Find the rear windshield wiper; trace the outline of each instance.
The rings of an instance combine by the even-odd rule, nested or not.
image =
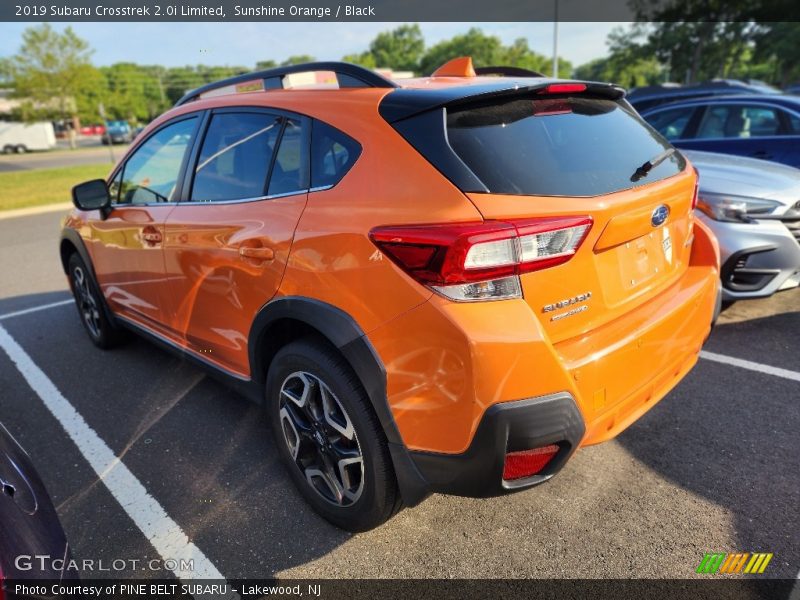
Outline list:
[[[653,169],[675,153],[675,148],[669,148],[655,157],[647,161],[638,167],[630,179],[632,182],[636,182],[646,176]]]

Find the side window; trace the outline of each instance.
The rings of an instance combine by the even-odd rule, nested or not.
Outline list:
[[[164,127],[149,138],[135,151],[125,164],[121,182],[112,182],[112,201],[117,192],[117,203],[122,205],[129,204],[146,204],[173,201],[177,182],[184,157],[191,141],[197,118],[192,117]]]
[[[691,118],[695,111],[695,108],[675,108],[677,109],[665,110],[651,116],[647,119],[652,127],[669,140],[681,139]]]
[[[789,123],[789,127],[791,134],[796,135],[800,135],[800,117],[792,113],[785,113]]]
[[[312,188],[331,186],[339,182],[353,165],[361,153],[361,146],[354,140],[340,131],[320,121],[314,121],[312,134],[311,183]]]
[[[706,111],[699,126],[695,137],[698,139],[709,139],[726,137],[725,134],[726,125],[731,107],[727,106],[711,106],[706,108]]]
[[[737,138],[744,139],[757,137],[782,135],[781,123],[777,109],[771,107],[738,105],[709,107],[698,131],[698,137],[713,138]]]
[[[109,184],[109,191],[111,199],[112,204],[117,204],[119,200],[119,196],[120,192],[123,174],[123,169],[120,169],[117,173],[113,180]]]
[[[205,137],[195,171],[191,200],[196,202],[211,201],[240,200],[266,196],[267,176],[278,137],[281,130],[282,118],[274,115],[242,112],[238,113],[220,113],[213,116]]]
[[[739,137],[751,137],[772,136],[781,134],[781,127],[779,115],[776,109],[770,107],[746,106],[742,111],[742,125]]]
[[[270,176],[268,195],[287,194],[307,190],[309,186],[308,132],[301,122],[294,119],[287,119],[279,145]]]

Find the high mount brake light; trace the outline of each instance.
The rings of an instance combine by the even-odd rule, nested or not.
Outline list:
[[[577,83],[565,83],[563,84],[550,84],[543,88],[539,93],[551,94],[572,93],[577,93],[586,91],[587,87],[585,84]]]
[[[568,261],[575,254],[591,228],[592,218],[583,216],[460,224],[377,227],[370,232],[370,238],[383,252],[415,280],[454,300],[470,301],[521,297],[520,274],[551,267]]]

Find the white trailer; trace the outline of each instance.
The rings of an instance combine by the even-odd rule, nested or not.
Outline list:
[[[49,150],[56,147],[56,139],[53,125],[48,122],[31,123],[5,122],[0,121],[0,151],[5,154],[12,153],[21,154],[30,151]]]

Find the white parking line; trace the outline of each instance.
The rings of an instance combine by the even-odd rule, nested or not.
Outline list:
[[[68,304],[74,303],[74,300],[72,298],[65,300],[51,303],[17,311],[0,315],[0,321],[7,319],[24,315]]]
[[[177,577],[183,580],[204,579],[224,580],[223,576],[215,566],[189,538],[141,483],[121,461],[60,392],[53,383],[4,328],[0,325],[0,345],[30,386],[61,425],[110,492],[165,561],[169,559],[176,561],[173,571]],[[239,598],[232,593],[224,598]],[[189,561],[193,561],[193,569],[188,569]]]
[[[730,365],[745,369],[763,373],[795,381],[800,382],[800,372],[793,371],[729,356],[706,351],[701,351],[699,357],[712,361]]]

